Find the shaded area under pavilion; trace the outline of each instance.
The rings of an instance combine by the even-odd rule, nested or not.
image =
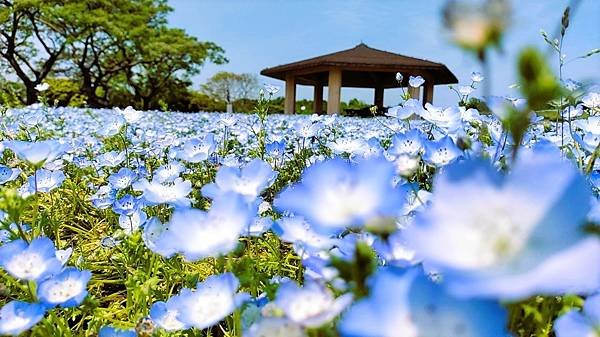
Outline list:
[[[364,88],[371,88],[375,89],[373,104],[383,109],[384,95],[384,89],[404,87],[409,87],[409,92],[413,98],[420,99],[420,88],[413,88],[408,86],[409,76],[415,76],[419,75],[425,79],[423,87],[423,103],[433,101],[434,85],[438,85],[458,83],[457,77],[443,64],[375,49],[361,43],[354,48],[266,69],[260,71],[262,75],[285,81],[285,114],[295,114],[296,84],[314,86],[314,113],[323,113],[323,88],[328,87],[327,114],[340,113],[341,87]],[[403,83],[398,83],[396,79],[397,71],[403,75]]]

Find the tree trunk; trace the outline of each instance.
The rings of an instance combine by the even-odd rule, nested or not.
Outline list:
[[[31,82],[26,84],[26,102],[25,100],[26,105],[30,105],[36,103],[38,100],[38,93],[36,89],[35,88],[35,83]]]

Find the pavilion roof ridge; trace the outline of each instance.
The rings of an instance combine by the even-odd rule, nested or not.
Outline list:
[[[283,70],[299,66],[306,66],[321,61],[325,63],[343,63],[343,61],[337,60],[331,60],[332,57],[340,56],[346,54],[352,53],[354,51],[360,51],[361,48],[366,51],[376,52],[382,54],[386,54],[393,57],[403,58],[408,61],[418,62],[423,64],[417,65],[412,64],[409,66],[428,67],[426,66],[437,67],[445,67],[445,65],[441,63],[429,60],[387,51],[371,47],[362,42],[351,48],[333,52],[301,60],[266,68],[261,71],[261,74],[279,70]],[[355,57],[358,55],[347,55],[350,57]]]
[[[376,48],[371,47],[366,44],[362,41],[360,44],[353,48],[356,48],[362,45],[369,49],[384,53],[393,54],[393,55],[411,59],[419,61],[424,61],[440,66],[446,66],[442,63],[423,58],[419,58],[412,56],[397,53]]]

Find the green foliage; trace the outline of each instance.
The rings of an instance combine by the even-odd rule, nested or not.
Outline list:
[[[0,105],[7,107],[16,107],[21,106],[23,102],[22,102],[20,98],[22,95],[23,90],[23,86],[18,83],[7,81],[0,77]]]
[[[552,323],[556,318],[570,309],[576,308],[581,308],[583,304],[583,299],[574,295],[568,295],[561,297],[544,297],[538,296],[533,298],[509,305],[509,328],[519,336],[526,337],[534,336],[539,337],[548,337],[553,336],[552,329]]]
[[[343,111],[347,109],[358,110],[366,108],[369,108],[371,105],[356,98],[352,98],[347,102],[341,102],[340,107],[341,110]]]
[[[340,257],[332,256],[331,265],[339,271],[340,277],[349,283],[351,287],[356,299],[369,295],[368,294],[367,278],[375,271],[377,264],[376,254],[369,245],[363,242],[358,242],[356,245],[353,258],[351,261],[347,261]]]
[[[8,33],[0,35],[0,58],[24,86],[24,90],[18,93],[24,103],[31,104],[37,101],[38,93],[34,87],[50,78],[67,77],[78,85],[79,96],[75,97],[71,83],[58,83],[60,87],[49,101],[51,105],[54,97],[62,105],[82,105],[84,101],[92,107],[120,106],[123,101],[140,109],[155,109],[160,107],[159,101],[175,101],[186,95],[190,77],[198,73],[204,62],[225,63],[224,50],[212,42],[202,42],[186,34],[183,30],[168,27],[166,16],[171,10],[165,0],[67,0],[58,2],[39,0],[4,1],[0,9],[0,30]]]
[[[523,95],[527,98],[529,107],[535,110],[547,107],[547,102],[557,97],[561,92],[561,88],[554,74],[541,53],[532,46],[523,50],[520,54],[518,60],[518,71],[520,88]]]
[[[57,106],[82,107],[86,105],[86,97],[79,92],[79,83],[73,80],[65,78],[50,78],[45,81],[49,84],[49,89],[41,94],[45,97],[49,104]]]
[[[190,111],[210,111],[208,112],[217,111],[225,111],[226,107],[226,102],[218,101],[212,98],[205,94],[198,92],[191,92],[190,95]]]
[[[491,112],[488,106],[481,99],[474,97],[470,97],[468,101],[466,102],[461,102],[460,101],[459,106],[464,106],[466,110],[467,109],[471,109],[472,108],[477,110],[481,114],[490,114]]]

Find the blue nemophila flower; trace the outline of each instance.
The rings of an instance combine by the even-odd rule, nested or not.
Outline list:
[[[600,116],[591,116],[586,119],[579,119],[575,121],[573,121],[573,125],[580,129],[585,133],[590,133],[598,135],[600,135]]]
[[[213,199],[225,193],[232,192],[239,194],[245,198],[249,202],[253,202],[260,194],[265,189],[271,185],[277,176],[277,172],[273,171],[270,165],[259,159],[255,159],[241,168],[236,168],[225,166],[221,167],[216,174],[215,183],[208,184],[202,187],[202,194],[206,197]]]
[[[472,72],[471,75],[471,81],[475,82],[476,83],[482,82],[485,79],[483,75],[479,72]]]
[[[119,165],[124,162],[126,158],[126,154],[124,151],[120,152],[116,151],[112,151],[101,154],[96,159],[96,160],[99,167],[115,167]]]
[[[426,141],[424,145],[425,145],[425,152],[423,156],[423,160],[427,163],[437,167],[446,165],[454,161],[462,155],[462,151],[456,146],[454,142],[448,135],[436,141]]]
[[[4,142],[5,147],[10,149],[22,160],[39,167],[48,161],[51,161],[57,158],[63,153],[64,147],[58,141],[52,140],[33,142],[19,141],[16,140],[12,141],[8,141]]]
[[[116,189],[122,190],[130,186],[137,178],[137,174],[129,168],[121,168],[118,172],[113,174],[109,176],[108,180],[111,185]]]
[[[173,297],[170,308],[177,312],[176,319],[187,326],[199,329],[204,329],[214,325],[229,315],[248,298],[247,294],[237,292],[239,285],[238,279],[231,273],[222,274],[209,276],[205,281],[198,283],[195,290],[185,288],[181,290],[179,294]]]
[[[180,315],[179,308],[175,306],[178,300],[178,294],[165,302],[162,301],[156,302],[151,306],[150,311],[150,317],[154,323],[163,329],[167,331],[173,331],[184,330],[190,328],[190,326],[180,321],[177,317]]]
[[[30,244],[21,239],[7,243],[0,247],[0,266],[12,276],[21,280],[41,280],[47,277],[58,273],[62,268],[62,263],[57,259],[55,246],[51,240],[46,237],[35,238]]]
[[[320,284],[315,281],[307,280],[302,287],[298,286],[294,281],[288,281],[281,284],[278,290],[275,302],[276,306],[282,310],[285,316],[293,322],[305,327],[319,327],[331,321],[345,309],[352,302],[353,298],[352,294],[346,294],[339,297],[335,298],[331,290]]]
[[[417,88],[421,86],[425,83],[425,80],[420,76],[409,76],[409,85],[412,87]]]
[[[161,183],[165,183],[172,182],[179,177],[180,173],[184,171],[185,167],[180,163],[176,161],[172,161],[168,163],[159,167],[154,173],[153,181]]]
[[[279,157],[284,155],[285,153],[286,144],[285,141],[281,140],[282,141],[274,141],[265,145],[265,150],[270,156],[275,157]]]
[[[377,238],[373,245],[374,249],[385,262],[387,264],[400,267],[407,267],[420,262],[415,259],[416,252],[407,246],[406,241],[403,237],[401,231],[397,231],[385,239]]]
[[[365,146],[365,142],[363,139],[345,138],[339,138],[334,141],[328,143],[328,146],[336,155],[349,154],[352,156],[359,153],[363,152]]]
[[[371,158],[380,157],[383,153],[384,150],[380,143],[379,139],[375,137],[371,137],[365,142],[361,149],[359,153],[356,153],[361,156],[359,157],[366,158]]]
[[[370,279],[370,292],[369,296],[356,302],[343,316],[338,325],[338,330],[343,337],[390,337],[399,336],[480,337],[506,337],[509,333],[505,330],[506,312],[496,301],[486,300],[466,300],[456,298],[445,292],[444,288],[430,280],[419,267],[405,270],[383,268]]]
[[[67,263],[72,254],[73,251],[74,250],[70,247],[63,250],[56,250],[55,254],[56,258],[60,261],[63,266]]]
[[[97,133],[102,136],[106,137],[110,137],[115,135],[119,133],[121,129],[125,124],[125,120],[122,116],[118,115],[113,115],[106,118],[101,125],[98,125]]]
[[[247,337],[306,337],[307,334],[304,328],[297,324],[287,319],[279,317],[264,317],[250,326],[250,328],[242,334]]]
[[[421,153],[424,149],[424,145],[427,141],[426,136],[418,129],[412,129],[405,133],[399,133],[395,134],[392,138],[392,146],[388,149],[388,153],[395,156],[401,155],[403,154],[411,156],[415,156]]]
[[[142,111],[138,111],[133,108],[134,107],[128,106],[125,109],[121,110],[120,108],[116,107],[114,109],[118,114],[122,115],[125,120],[129,123],[134,123],[138,121],[142,116]]]
[[[112,206],[116,199],[117,191],[110,185],[106,185],[98,188],[95,194],[89,197],[95,207],[99,209],[106,209]]]
[[[109,236],[106,237],[103,237],[100,241],[101,248],[102,247],[108,249],[109,249],[116,247],[122,241]]]
[[[72,161],[73,164],[80,168],[84,168],[91,167],[93,164],[93,162],[89,159],[85,157],[74,157]]]
[[[306,120],[298,120],[293,126],[298,136],[302,138],[308,138],[316,136],[319,131],[323,128],[321,123],[314,123],[309,120]]]
[[[144,200],[151,204],[161,204],[163,203],[172,205],[178,207],[188,207],[192,201],[186,196],[191,192],[192,186],[191,182],[184,180],[181,178],[177,178],[171,182],[167,181],[161,182],[153,180],[152,182],[148,182],[146,179],[142,179],[133,184],[134,191],[135,190],[143,192],[142,197],[143,195]]]
[[[137,334],[134,329],[122,329],[109,326],[105,326],[100,329],[98,333],[98,337],[137,337]]]
[[[114,202],[113,207],[113,211],[118,214],[121,215],[129,216],[135,213],[143,206],[141,198],[135,197],[127,193],[126,195],[119,199]]]
[[[595,92],[593,91],[586,94],[586,95],[581,98],[582,102],[582,104],[590,109],[592,109],[600,107],[600,92]],[[598,90],[597,88],[596,86],[596,90]]]
[[[446,108],[436,107],[426,102],[425,109],[421,111],[421,117],[441,129],[448,133],[454,133],[462,127],[461,112],[459,108],[454,106]]]
[[[522,151],[511,172],[505,176],[497,172],[490,163],[480,160],[472,160],[448,166],[434,179],[431,207],[418,215],[416,225],[407,229],[406,236],[410,245],[425,262],[443,273],[445,283],[454,292],[461,295],[497,297],[505,299],[523,298],[535,294],[561,294],[567,292],[577,293],[594,291],[600,287],[600,240],[595,237],[586,237],[582,226],[589,209],[590,191],[585,180],[570,163],[562,159],[560,152],[553,150]]]
[[[161,238],[164,232],[168,230],[168,224],[164,224],[156,217],[152,217],[147,220],[143,226],[142,238],[147,248],[156,253],[163,256],[167,257],[171,256],[177,252],[176,248],[172,245],[166,244],[161,244]]]
[[[176,209],[168,223],[168,231],[162,232],[156,242],[157,250],[169,252],[173,251],[181,253],[187,261],[195,261],[207,257],[225,254],[234,249],[243,230],[249,225],[253,215],[248,205],[239,195],[228,193],[213,201],[211,208],[208,212],[196,209]]]
[[[557,337],[579,337],[583,336],[590,337],[596,337],[600,336],[600,294],[596,294],[586,299],[582,311],[572,310],[559,317],[554,323],[554,331]]]
[[[242,236],[253,236],[257,237],[260,236],[267,231],[272,228],[274,221],[269,217],[265,217],[258,216],[254,217],[249,226],[242,231]]]
[[[0,185],[2,185],[6,183],[14,180],[18,177],[21,172],[22,171],[18,168],[12,168],[2,165],[0,165]]]
[[[512,102],[508,98],[499,96],[490,96],[485,98],[486,104],[494,115],[500,120],[504,120],[508,117],[511,110],[515,107]]]
[[[572,136],[575,141],[584,149],[589,153],[593,153],[600,142],[600,134],[596,134],[589,132],[585,133],[583,137],[581,137],[577,134],[573,134]]]
[[[139,228],[142,227],[147,220],[147,214],[143,211],[139,209],[130,214],[121,214],[119,217],[119,227],[123,229],[126,234],[130,234],[134,232]]]
[[[416,99],[410,98],[402,103],[402,105],[395,106],[388,109],[385,116],[394,117],[400,119],[407,119],[415,115],[422,115],[423,107],[420,101]],[[418,130],[416,129],[410,129],[413,130]]]
[[[36,174],[27,178],[28,186],[27,190],[33,193],[37,190],[37,192],[49,192],[54,189],[61,186],[66,177],[62,171],[51,171],[44,169],[37,169]]]
[[[16,336],[28,330],[39,322],[44,317],[46,308],[45,306],[39,303],[30,303],[14,300],[4,305],[0,311],[0,334]]]
[[[370,221],[383,218],[392,218],[396,217],[405,201],[404,193],[392,186],[392,180],[395,175],[394,166],[383,158],[378,158],[362,160],[355,164],[337,158],[314,164],[306,169],[303,174],[300,182],[282,191],[274,202],[274,206],[280,211],[288,211],[305,217],[319,231],[325,233],[340,232],[349,227],[362,225]]]
[[[37,290],[37,296],[41,302],[51,307],[58,305],[65,308],[79,306],[88,294],[86,287],[91,277],[91,272],[86,270],[82,271],[72,267],[67,267],[59,274],[55,275],[39,284]]]
[[[46,120],[45,115],[41,110],[35,110],[30,112],[23,116],[23,123],[28,126],[31,127],[36,126],[40,124]],[[36,108],[42,107],[38,104],[35,104],[31,107]]]
[[[332,248],[336,241],[328,236],[316,232],[312,226],[301,216],[297,216],[293,217],[283,217],[275,222],[273,230],[279,237],[283,241],[288,242],[293,244],[295,250],[300,252],[307,251],[314,252]]]
[[[196,138],[188,140],[184,143],[183,147],[178,153],[178,157],[181,159],[191,163],[197,163],[208,159],[213,152],[215,151],[216,147],[216,143],[214,138],[214,134],[210,133],[204,136],[203,138],[199,139]]]

